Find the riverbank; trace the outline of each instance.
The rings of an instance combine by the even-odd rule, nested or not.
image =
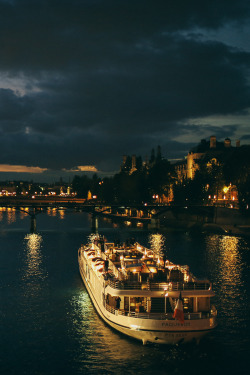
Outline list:
[[[225,225],[211,224],[213,223],[209,224],[195,224],[191,226],[189,226],[188,231],[192,233],[201,232],[201,233],[212,234],[212,233],[217,234],[238,235],[245,235],[250,236],[250,226],[243,226]]]
[[[208,233],[240,235],[250,235],[250,217],[241,214],[241,212],[237,209],[232,209],[221,207],[209,207],[203,210],[201,208],[197,209],[197,207],[184,208],[177,208],[175,207],[172,209],[168,207],[168,210],[154,217],[148,218],[139,217],[122,214],[107,213],[107,212],[98,214],[98,216],[102,216],[108,218],[114,222],[122,222],[126,225],[139,226],[143,226],[152,229],[162,228],[173,231],[183,231],[193,233]]]
[[[208,215],[198,215],[191,212],[187,210],[178,213],[170,211],[159,217],[159,223],[161,227],[170,228],[177,228],[185,230],[189,232],[196,233],[194,232],[210,233],[240,235],[246,235],[250,236],[250,217],[241,213],[238,209],[233,209],[221,207],[214,207],[212,214]]]

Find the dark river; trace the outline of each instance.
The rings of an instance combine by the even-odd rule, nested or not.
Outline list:
[[[0,288],[1,350],[0,375],[28,375],[123,374],[181,374],[185,375],[204,374],[249,374],[250,364],[250,238],[220,235],[207,235],[191,236],[183,232],[157,231],[165,236],[165,249],[168,259],[179,264],[188,264],[195,276],[209,278],[213,285],[216,295],[214,302],[218,309],[218,327],[197,344],[193,343],[173,346],[162,346],[155,344],[144,345],[113,330],[100,319],[94,308],[79,276],[77,258],[77,250],[91,232],[91,219],[88,214],[81,212],[70,212],[62,210],[50,210],[37,216],[37,234],[30,235],[30,217],[22,212],[0,208],[0,258],[1,284]],[[109,241],[133,237],[144,245],[148,245],[150,231],[143,229],[120,227],[104,220],[99,220],[99,233],[104,234]]]

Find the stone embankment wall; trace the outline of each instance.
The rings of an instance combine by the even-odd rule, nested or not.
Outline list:
[[[250,234],[250,216],[243,215],[238,209],[234,209],[219,207],[209,207],[209,209],[204,211],[200,210],[177,210],[169,211],[161,215],[159,219],[161,227],[172,228],[176,229],[193,230],[208,232],[240,234]]]
[[[214,223],[218,224],[219,225],[250,225],[250,217],[241,214],[241,213],[238,209],[234,209],[218,207],[219,208],[215,208],[214,215]]]

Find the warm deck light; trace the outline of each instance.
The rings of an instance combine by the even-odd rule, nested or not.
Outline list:
[[[152,267],[149,267],[149,271],[152,273],[157,273],[157,269]]]

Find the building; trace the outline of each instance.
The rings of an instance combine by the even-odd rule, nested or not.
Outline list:
[[[204,163],[208,165],[215,164],[222,162],[228,157],[229,157],[234,147],[231,144],[231,140],[228,138],[225,139],[224,142],[218,142],[215,136],[211,136],[209,142],[203,139],[198,145],[191,149],[187,156],[186,160],[186,171],[183,172],[187,178],[193,179],[196,172],[199,168],[201,163]],[[240,147],[240,141],[236,141],[236,147]]]
[[[140,171],[144,165],[140,156],[138,158],[136,155],[132,155],[132,157],[129,156],[124,154],[122,164],[120,168],[121,173],[122,172],[125,172],[129,174],[132,174],[137,171]]]
[[[185,159],[181,161],[178,161],[175,165],[175,170],[177,177],[177,181],[182,182],[187,179],[193,179],[197,171],[203,166],[213,169],[215,166],[222,167],[226,162],[233,154],[236,148],[240,148],[240,142],[238,139],[234,147],[231,143],[231,139],[227,138],[223,142],[217,141],[216,136],[211,136],[209,140],[204,139],[196,146],[191,149]],[[225,186],[223,190],[214,195],[210,195],[209,199],[214,202],[222,201],[225,202],[237,202],[238,200],[237,188],[231,185]]]

